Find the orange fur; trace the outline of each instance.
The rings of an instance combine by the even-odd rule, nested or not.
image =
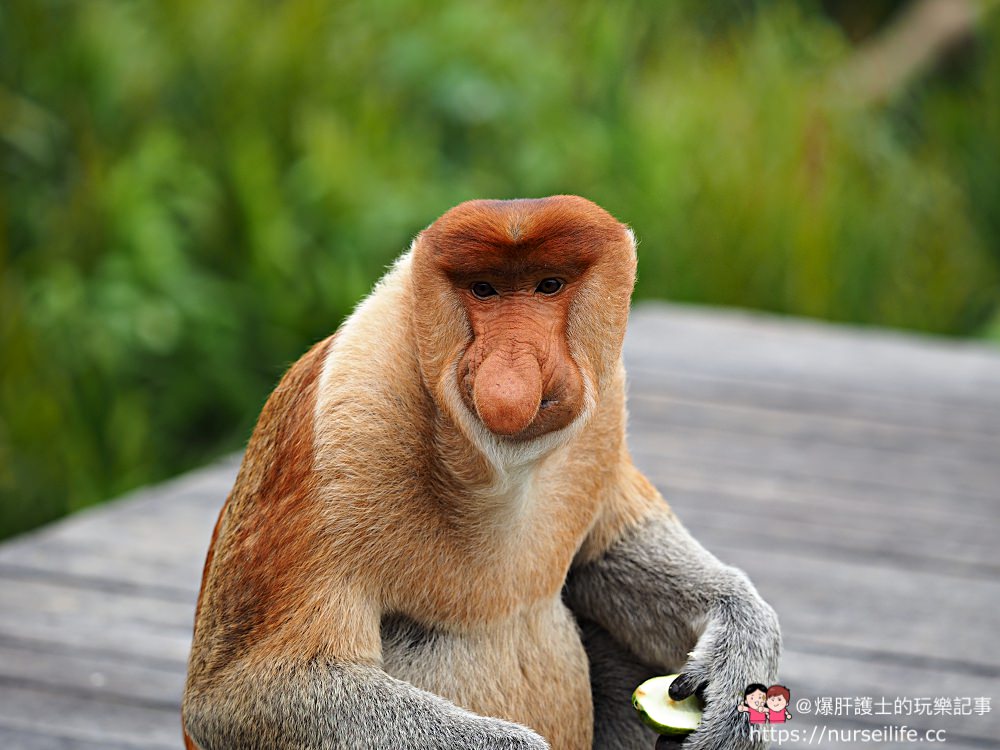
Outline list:
[[[572,563],[597,556],[627,527],[654,511],[656,492],[632,466],[625,445],[624,374],[619,358],[636,266],[632,234],[603,210],[579,197],[560,196],[536,201],[476,201],[456,207],[428,228],[336,335],[318,344],[289,370],[263,409],[230,498],[222,510],[205,567],[187,688],[196,692],[235,669],[268,670],[281,659],[335,658],[372,664],[480,713],[518,721],[537,729],[556,748],[590,748],[590,704],[586,657],[559,593]],[[442,672],[414,672],[381,648],[380,618],[397,613],[450,635],[455,660]],[[502,299],[485,304],[468,293],[469,284],[485,279],[496,286]],[[547,299],[531,292],[544,276],[564,279],[565,289]],[[505,410],[523,410],[507,421]]]

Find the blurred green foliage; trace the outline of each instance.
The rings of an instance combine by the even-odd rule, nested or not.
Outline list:
[[[960,335],[980,332],[1000,302],[1000,26],[992,17],[956,70],[926,77],[884,106],[863,106],[829,84],[830,73],[853,51],[846,36],[817,3],[510,0],[439,4],[416,0],[240,2],[226,0],[108,1],[4,0],[0,16],[0,537],[148,482],[155,481],[241,446],[267,394],[287,364],[336,325],[421,227],[462,199],[576,193],[592,198],[634,227],[641,241],[638,295],[729,305]]]

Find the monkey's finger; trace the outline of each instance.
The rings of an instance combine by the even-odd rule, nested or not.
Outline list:
[[[674,679],[669,687],[668,692],[671,699],[677,701],[683,700],[704,687],[701,680],[696,676],[689,672],[684,672]]]

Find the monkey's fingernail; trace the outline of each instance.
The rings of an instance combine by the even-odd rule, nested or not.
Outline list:
[[[678,676],[670,685],[668,691],[670,698],[676,701],[682,700],[688,697],[693,693],[695,688],[694,680],[689,674],[685,673]]]

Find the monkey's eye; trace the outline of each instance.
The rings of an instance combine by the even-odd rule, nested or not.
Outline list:
[[[554,294],[562,288],[563,282],[556,278],[548,278],[543,280],[537,285],[536,290],[538,292],[549,295]]]
[[[476,282],[471,287],[472,293],[478,298],[483,299],[497,295],[496,291],[488,282]]]

